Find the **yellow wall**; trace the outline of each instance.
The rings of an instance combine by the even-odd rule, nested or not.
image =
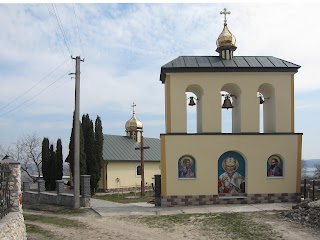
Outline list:
[[[161,155],[162,168],[162,176],[165,171],[165,178],[162,178],[162,196],[179,195],[218,195],[218,189],[217,185],[218,177],[218,160],[221,155],[228,151],[235,151],[240,153],[244,157],[246,164],[245,168],[246,182],[246,193],[251,194],[274,193],[297,193],[297,184],[300,177],[297,168],[301,161],[301,153],[298,151],[301,150],[301,135],[297,134],[271,135],[264,134],[236,135],[227,134],[223,135],[193,135],[161,135],[162,150]],[[178,179],[178,159],[184,154],[191,154],[196,160],[196,179]],[[283,158],[283,177],[271,178],[267,178],[267,160],[272,154],[277,154]]]
[[[109,161],[107,168],[107,185],[109,189],[120,187],[127,187],[140,186],[141,182],[141,177],[136,175],[136,168],[141,162],[115,162]],[[145,162],[145,180],[146,184],[151,185],[151,183],[154,183],[154,178],[153,180],[155,174],[160,174],[160,162]],[[116,181],[117,178],[119,178],[119,182]]]
[[[105,176],[106,176],[106,162],[104,161],[102,165],[101,172],[101,177],[98,184],[99,189],[101,189],[106,190],[106,186],[107,184]]]
[[[257,98],[257,92],[260,86],[265,83],[272,85],[275,91],[272,99],[266,101],[273,101],[274,111],[274,116],[269,117],[275,119],[275,124],[270,121],[272,132],[293,132],[294,128],[293,115],[294,107],[293,109],[294,100],[292,96],[293,82],[293,77],[292,73],[173,73],[168,74],[165,88],[166,94],[166,133],[187,133],[186,116],[186,97],[185,93],[188,87],[192,85],[198,85],[203,92],[201,96],[196,96],[201,99],[196,103],[201,105],[202,115],[201,132],[221,132],[221,97],[220,92],[225,84],[237,85],[239,89],[235,89],[233,94],[239,97],[235,100],[241,101],[240,109],[231,111],[236,111],[239,118],[234,123],[240,124],[240,126],[235,126],[237,132],[259,132],[259,98]]]

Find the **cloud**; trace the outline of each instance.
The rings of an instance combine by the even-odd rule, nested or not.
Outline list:
[[[164,119],[164,87],[159,80],[160,67],[180,55],[216,55],[216,40],[223,28],[223,18],[219,13],[225,6],[232,12],[228,17],[228,27],[238,40],[235,56],[270,55],[302,65],[295,77],[296,93],[312,92],[320,87],[317,78],[317,67],[316,57],[320,54],[320,50],[316,47],[319,17],[319,4],[290,3],[268,4],[236,4],[224,3],[222,4],[73,4],[55,4],[55,8],[64,30],[64,37],[57,21],[52,4],[0,4],[1,27],[0,44],[0,76],[3,87],[0,88],[0,109],[32,86],[71,56],[65,44],[66,40],[74,57],[79,55],[86,60],[81,63],[81,113],[89,113],[92,118],[99,115],[104,117],[103,121],[105,132],[114,125],[122,136],[124,122],[119,122],[115,115],[131,117],[131,105],[133,101],[137,104],[137,116],[144,116],[148,119],[145,126],[151,127],[155,138],[164,127],[160,128],[160,118]],[[25,131],[32,132],[39,129],[39,134],[57,136],[52,126],[61,126],[61,134],[67,137],[62,141],[67,143],[74,106],[74,81],[67,75],[52,85],[58,78],[70,71],[74,72],[75,61],[71,59],[30,92],[1,111],[0,115],[15,108],[47,87],[41,94],[14,111],[0,118],[0,129],[7,128],[6,135],[9,140]],[[36,124],[39,118],[48,120],[48,124]],[[78,27],[75,20],[73,6],[76,12]],[[307,107],[297,104],[297,108]],[[15,134],[9,134],[18,128]]]

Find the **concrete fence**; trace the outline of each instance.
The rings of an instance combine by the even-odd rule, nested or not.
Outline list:
[[[74,205],[74,193],[67,193],[65,187],[64,189],[64,184],[63,180],[56,180],[56,192],[49,192],[45,191],[45,180],[38,180],[37,191],[30,191],[30,182],[23,182],[23,202],[33,204],[50,204],[66,206],[73,207]],[[90,175],[80,175],[80,207],[90,207]]]

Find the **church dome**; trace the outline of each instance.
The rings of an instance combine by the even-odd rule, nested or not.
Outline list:
[[[235,46],[236,40],[235,36],[232,34],[228,28],[226,23],[225,22],[223,30],[219,36],[216,42],[217,48],[216,52],[221,52],[221,50],[225,49],[229,49],[233,51],[236,50],[237,47]]]
[[[135,114],[133,113],[132,117],[126,122],[125,127],[126,131],[129,131],[142,130],[143,126],[142,122],[136,118]]]

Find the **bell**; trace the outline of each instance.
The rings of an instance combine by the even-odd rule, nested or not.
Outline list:
[[[234,107],[231,102],[229,98],[230,97],[225,97],[224,104],[223,102],[222,109],[227,109],[228,110],[230,108],[234,108]]]
[[[263,104],[265,102],[263,98],[261,97],[263,96],[259,96],[260,102],[260,104]]]
[[[191,106],[195,106],[196,104],[194,101],[194,97],[190,97],[190,101],[188,105]]]

